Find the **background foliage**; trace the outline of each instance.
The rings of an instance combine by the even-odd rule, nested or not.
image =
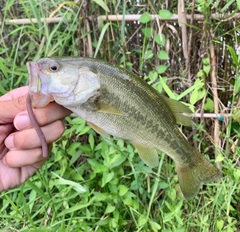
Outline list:
[[[224,174],[221,180],[203,187],[197,197],[189,201],[184,200],[181,195],[173,162],[162,154],[159,168],[151,170],[140,160],[132,146],[126,142],[114,138],[104,139],[98,135],[79,118],[66,117],[66,130],[62,138],[54,145],[51,156],[42,169],[22,186],[0,194],[0,231],[223,231],[240,231],[240,183],[239,126],[239,118],[238,114],[240,81],[239,76],[239,1],[207,1],[203,0],[191,1],[175,1],[152,0],[148,1],[132,0],[127,1],[117,0],[106,1],[100,0],[65,2],[61,1],[17,0],[0,1],[0,29],[0,93],[3,94],[12,89],[28,83],[26,62],[44,57],[59,56],[73,56],[94,57],[109,61],[132,71],[137,74],[162,93],[172,98],[186,102],[193,111],[202,114],[202,118],[194,119],[196,126],[191,129],[181,128],[188,138],[199,151],[215,161]],[[101,15],[123,15],[123,19],[116,21],[105,20]],[[61,17],[60,21],[53,23],[40,20],[49,17]],[[9,19],[30,19],[30,23],[17,24]],[[206,118],[204,113],[213,113],[214,118]],[[134,20],[133,15],[141,15],[140,21]],[[235,117],[223,117],[218,113],[224,113]],[[152,15],[158,15],[161,19],[154,19]]]

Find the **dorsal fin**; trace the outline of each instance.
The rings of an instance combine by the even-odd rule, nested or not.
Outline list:
[[[190,126],[192,125],[192,121],[191,118],[181,114],[184,113],[191,114],[192,112],[187,106],[180,102],[176,100],[172,99],[162,96],[165,102],[168,106],[172,112],[176,120],[176,123],[182,125],[191,127]]]

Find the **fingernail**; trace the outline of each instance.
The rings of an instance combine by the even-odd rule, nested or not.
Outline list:
[[[10,135],[6,138],[4,144],[5,142],[5,146],[9,149],[15,148],[14,147],[14,142],[13,141],[14,137],[12,134]]]
[[[19,130],[30,127],[31,125],[28,115],[24,114],[20,115],[22,114],[18,114],[15,118],[14,121],[14,125],[17,130]]]

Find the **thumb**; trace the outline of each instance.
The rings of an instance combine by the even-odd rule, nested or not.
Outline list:
[[[16,115],[20,112],[26,110],[26,98],[28,90],[28,87],[22,87],[12,91],[1,97],[0,98],[0,124],[12,123],[13,120]]]

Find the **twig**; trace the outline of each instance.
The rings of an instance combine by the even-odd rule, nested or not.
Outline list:
[[[187,64],[188,62],[188,50],[187,43],[188,45],[187,28],[187,22],[186,18],[184,2],[183,0],[179,0],[178,3],[178,17],[179,15],[178,21],[180,28],[181,26],[182,34],[182,40],[183,54]]]
[[[230,21],[233,19],[239,19],[240,17],[240,13],[237,13],[233,14],[229,13],[221,14],[216,13],[211,15],[211,18],[226,21]],[[35,18],[29,19],[27,18],[23,18],[25,19],[6,19],[4,22],[6,24],[16,24],[20,25],[25,24],[29,24],[33,23],[35,24],[39,21]],[[123,17],[123,15],[111,15],[105,16],[107,15],[101,15],[103,16],[98,16],[104,21],[121,21]],[[53,23],[57,23],[63,20],[63,18],[61,17],[56,17],[52,18],[48,17],[49,18],[41,18],[40,21],[42,22]],[[173,14],[173,16],[169,19],[163,19],[161,18],[157,15],[152,15],[152,20],[156,20],[156,18],[157,18],[162,21],[178,21],[179,18],[177,14]],[[125,21],[137,21],[140,19],[141,15],[125,15]],[[200,14],[194,14],[193,16],[193,20],[198,21],[203,21],[204,19],[204,15]],[[187,14],[185,19],[190,20],[192,16],[192,15]],[[66,19],[69,23],[73,21],[70,19]],[[91,16],[86,17],[90,20],[92,20]],[[2,25],[3,21],[2,23],[0,20],[0,25]]]
[[[85,27],[87,34],[88,32],[87,37],[87,45],[88,43],[87,49],[88,47],[87,52],[87,56],[89,57],[93,57],[94,52],[93,54],[92,40],[91,35],[89,32],[91,31],[88,18],[86,17],[85,16],[83,20],[84,26]],[[84,1],[83,8],[83,14],[85,15],[88,10],[87,11],[88,3],[87,1]]]
[[[233,114],[225,114],[209,113],[202,113],[204,114],[198,113],[192,114],[182,113],[182,115],[193,118],[215,118],[219,121],[223,121],[226,118],[233,117]]]
[[[211,17],[213,19],[219,19],[226,21],[238,18],[240,18],[240,13],[234,13],[236,14],[228,13],[222,14],[216,13],[214,14],[212,14]],[[121,21],[123,16],[121,15],[110,15],[106,16],[102,15],[103,16],[99,16],[102,20],[115,21]],[[167,19],[163,19],[161,18],[157,15],[151,15],[152,17],[151,21],[152,20],[156,20],[156,18],[157,18],[162,21],[178,21],[179,17],[177,14],[173,14],[173,15],[171,18]],[[186,19],[191,20],[192,16],[194,21],[204,21],[204,15],[200,14],[194,14],[193,16],[189,14],[186,14]],[[141,15],[125,15],[125,21],[137,21],[139,20]]]
[[[23,19],[15,19],[9,20],[7,19],[3,22],[6,24],[15,24],[19,25],[28,24],[34,23],[34,24],[38,23],[38,20],[36,18],[32,18],[31,20],[27,18]],[[41,22],[52,23],[57,23],[63,20],[63,18],[61,17],[56,17],[54,18],[41,18],[40,20]],[[69,19],[66,21],[70,22],[73,20]],[[0,25],[2,25],[2,22],[0,22]]]
[[[193,29],[191,26],[189,29],[188,49],[188,58],[186,66],[186,71],[188,79],[188,84],[191,85],[192,85],[191,75],[191,71],[190,66],[191,61],[190,56],[191,58],[192,43]],[[192,3],[191,17],[190,21],[190,25],[193,25],[194,12],[195,6],[195,0],[193,0]]]
[[[219,110],[218,103],[217,81],[217,67],[216,58],[213,41],[212,38],[214,38],[213,33],[211,34],[210,49],[210,53],[211,71],[211,75],[212,89],[214,106],[214,110],[215,114],[218,114]],[[214,126],[214,135],[215,153],[215,158],[217,158],[219,151],[221,147],[221,141],[219,135],[219,120],[217,119],[215,119]],[[218,162],[217,164],[219,169],[221,170],[222,169],[222,165],[221,162]]]

